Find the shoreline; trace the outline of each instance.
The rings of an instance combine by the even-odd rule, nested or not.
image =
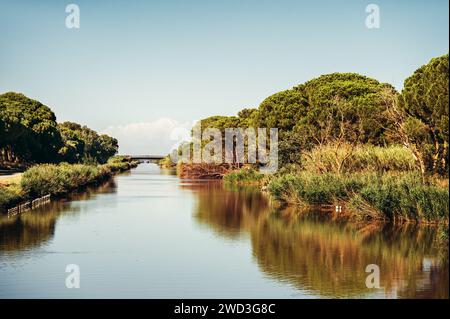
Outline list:
[[[57,199],[66,198],[69,193],[76,192],[80,192],[91,186],[99,185],[116,175],[136,167],[140,163],[124,158],[115,158],[105,164],[95,166],[78,164],[43,164],[35,166],[26,171],[20,175],[21,179],[8,183],[0,184],[0,214],[7,214],[8,210],[15,209],[45,196],[49,196],[53,199]],[[60,181],[67,183],[63,187],[55,181],[57,179],[55,174],[64,175],[59,172],[66,174],[69,172],[69,176],[64,176],[65,180]],[[49,169],[53,171],[49,174]],[[44,189],[49,189],[45,193]]]
[[[306,171],[299,171],[295,173],[285,173],[275,176],[266,176],[249,167],[236,170],[231,170],[223,174],[220,179],[223,183],[234,186],[249,186],[256,187],[268,196],[273,205],[280,207],[292,207],[305,211],[318,210],[337,219],[368,223],[375,223],[382,222],[396,224],[449,225],[448,188],[444,187],[441,180],[424,184],[416,172],[358,172],[347,174],[317,173]],[[183,164],[185,171],[189,171],[188,164]],[[189,177],[178,173],[179,178]]]

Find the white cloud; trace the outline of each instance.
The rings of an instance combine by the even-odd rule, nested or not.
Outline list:
[[[185,139],[190,131],[192,124],[187,122],[181,123],[175,119],[167,118],[161,118],[154,121],[149,122],[131,123],[123,125],[111,126],[106,129],[102,132],[118,139],[119,143],[119,154],[140,155],[167,155],[180,141],[180,139]]]

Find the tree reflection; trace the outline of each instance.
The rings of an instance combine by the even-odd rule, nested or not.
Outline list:
[[[307,290],[325,297],[337,298],[380,297],[417,298],[448,298],[448,251],[440,249],[437,240],[436,229],[431,226],[379,224],[361,224],[338,222],[316,212],[300,212],[293,209],[278,210],[271,207],[263,194],[253,188],[245,188],[236,190],[224,189],[220,183],[185,184],[183,187],[192,189],[198,199],[193,217],[201,224],[207,225],[218,235],[236,239],[241,234],[250,234],[253,254],[261,270],[272,277],[303,290]],[[365,269],[368,264],[378,264],[381,272],[380,280],[382,289],[368,289],[365,285],[366,275]]]
[[[53,238],[57,219],[64,214],[75,214],[79,213],[79,209],[72,204],[77,201],[87,200],[100,193],[108,193],[116,191],[116,184],[111,180],[97,187],[89,187],[82,192],[73,194],[66,200],[59,200],[53,201],[49,204],[31,211],[25,212],[13,217],[9,217],[6,215],[0,215],[0,252],[11,252],[28,249],[41,246]]]

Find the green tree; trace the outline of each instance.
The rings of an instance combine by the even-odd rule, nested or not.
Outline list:
[[[399,105],[400,111],[404,112],[404,119],[403,128],[409,140],[411,146],[421,164],[422,173],[426,173],[448,175],[449,169],[449,81],[449,54],[432,59],[428,64],[421,67],[414,72],[413,75],[406,79],[399,100]]]
[[[397,94],[392,86],[355,73],[335,73],[321,76],[291,89],[277,93],[265,99],[258,108],[255,124],[259,127],[279,128],[279,157],[281,166],[291,163],[298,163],[300,159],[300,152],[310,149],[316,145],[340,142],[361,143],[369,143],[377,145],[383,145],[391,142],[392,138],[387,132],[392,123],[386,119],[387,106],[383,98],[387,89],[393,97]]]
[[[97,155],[98,161],[102,163],[106,163],[110,157],[114,156],[118,151],[119,146],[118,143],[117,139],[116,139],[105,134],[101,134],[103,135],[100,135],[98,140],[99,146],[99,150],[98,148]]]
[[[258,109],[254,108],[245,108],[238,112],[239,124],[239,126],[245,128],[251,127],[255,127],[258,115]]]
[[[11,92],[0,95],[0,165],[15,166],[22,166],[35,163],[50,163],[64,161],[71,163],[87,162],[94,163],[105,163],[109,158],[117,153],[118,147],[117,140],[106,135],[101,135],[85,126],[69,122],[57,124],[55,115],[50,108],[37,101],[18,93]]]
[[[256,126],[262,128],[278,128],[281,140],[287,132],[292,131],[294,127],[308,112],[308,103],[303,93],[297,90],[286,90],[272,95],[265,99],[259,106],[255,122]]]
[[[61,135],[64,144],[59,151],[59,156],[60,154],[62,160],[69,163],[78,163],[82,161],[84,156],[85,143],[82,139],[80,132],[82,127],[79,124],[70,122],[65,122],[61,124],[58,124],[58,129]]]
[[[118,149],[118,141],[114,138],[104,135],[100,135],[95,131],[87,127],[71,122],[65,122],[58,125],[58,126],[64,145],[59,151],[60,155],[64,161],[71,163],[85,162],[86,163],[105,163],[109,158],[117,153]]]
[[[304,147],[309,148],[317,144],[324,144],[341,140],[352,143],[368,143],[376,145],[383,145],[391,142],[385,131],[393,124],[386,118],[387,108],[383,99],[385,92],[389,90],[393,96],[397,93],[390,84],[381,83],[376,80],[354,73],[334,73],[321,76],[298,86],[294,89],[302,94],[307,101],[308,106],[306,115],[301,117],[295,126],[294,130],[301,133],[304,138]]]
[[[54,162],[57,158],[57,152],[61,145],[61,139],[57,127],[56,119],[55,115],[50,108],[35,100],[29,98],[19,93],[10,92],[0,95],[0,116],[2,124],[0,126],[1,133],[0,152],[2,160],[12,161],[33,162]]]

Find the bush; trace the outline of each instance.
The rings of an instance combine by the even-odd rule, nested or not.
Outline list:
[[[19,203],[22,197],[21,190],[19,185],[10,185],[12,186],[0,187],[0,212],[4,210]]]
[[[58,165],[45,164],[32,167],[22,175],[21,184],[23,191],[31,197],[40,197],[48,194],[57,195],[68,193],[70,191],[78,188],[106,178],[111,175],[111,169],[106,165],[98,166],[94,166],[78,164],[71,165],[63,163]]]
[[[114,156],[108,160],[107,164],[102,165],[103,167],[112,171],[113,172],[120,172],[128,170],[135,167],[140,163],[136,161],[132,161],[130,157],[124,156]]]
[[[251,168],[243,168],[243,169],[236,171],[231,172],[227,174],[223,178],[225,182],[233,184],[241,184],[258,183],[263,180],[264,176],[264,175],[256,171],[255,169]]]
[[[177,164],[173,162],[170,156],[168,155],[159,161],[158,164],[161,168],[175,168]]]
[[[52,164],[43,164],[32,167],[22,174],[20,182],[5,186],[0,186],[0,211],[5,210],[15,205],[24,200],[44,196],[49,194],[59,196],[74,190],[96,182],[102,181],[110,177],[115,172],[121,172],[137,166],[138,162],[132,161],[127,157],[121,156],[117,156],[110,159],[107,164],[95,166],[94,165],[72,164],[63,163],[58,165]]]

